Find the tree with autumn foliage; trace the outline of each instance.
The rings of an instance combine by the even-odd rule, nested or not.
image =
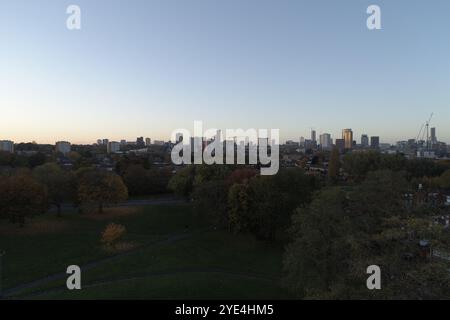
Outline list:
[[[111,173],[92,169],[90,170],[85,170],[80,174],[78,186],[78,197],[81,204],[92,204],[96,205],[98,209],[98,213],[102,213],[105,205],[115,204],[124,201],[128,198],[128,190],[121,177],[113,173]]]
[[[26,174],[20,174],[15,176],[3,177],[0,180],[0,218],[5,218],[14,223],[18,222],[22,228],[25,224],[25,218],[45,213],[48,209],[47,192],[45,187],[30,176]]]

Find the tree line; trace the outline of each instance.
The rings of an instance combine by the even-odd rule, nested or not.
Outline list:
[[[56,163],[46,163],[31,170],[27,169],[21,169],[2,175],[0,181],[0,218],[7,219],[13,223],[17,222],[23,227],[26,218],[45,213],[52,204],[57,208],[57,215],[61,215],[61,207],[63,203],[70,203],[81,211],[87,209],[91,210],[95,207],[98,212],[102,214],[103,206],[118,203],[127,199],[128,195],[128,190],[121,177],[117,174],[89,167],[80,169],[76,171],[68,171],[61,169]]]

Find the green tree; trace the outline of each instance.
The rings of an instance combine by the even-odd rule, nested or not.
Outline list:
[[[195,167],[192,165],[180,169],[169,181],[168,188],[176,194],[180,196],[187,197],[192,193],[193,189],[194,180],[195,174]]]
[[[129,195],[144,195],[149,194],[151,187],[151,182],[149,178],[148,171],[141,165],[131,165],[127,168],[123,178],[125,183],[128,189]]]
[[[450,190],[450,170],[446,170],[438,179],[438,184],[441,188],[446,190]]]
[[[341,166],[340,159],[340,154],[338,148],[334,147],[331,153],[328,169],[328,176],[332,182],[336,182],[339,176]]]
[[[228,229],[233,232],[238,233],[244,232],[249,230],[249,209],[248,188],[248,184],[244,183],[240,184],[236,183],[231,186],[228,193]]]
[[[47,163],[37,167],[33,171],[33,175],[37,181],[46,186],[49,202],[57,207],[57,213],[59,217],[61,214],[61,206],[63,202],[74,200],[76,196],[76,187],[74,177],[71,172],[62,170],[56,163]]]
[[[227,207],[227,199],[228,187],[224,180],[213,180],[211,181],[206,181],[196,186],[192,194],[194,209],[202,217],[209,219],[213,223],[218,226],[224,226],[228,224]]]
[[[284,235],[284,231],[288,227],[293,210],[297,207],[305,204],[310,201],[312,192],[318,187],[317,182],[313,177],[306,176],[301,169],[295,168],[281,169],[278,174],[274,176],[255,176],[246,182],[246,187],[242,189],[237,194],[235,189],[228,197],[228,201],[230,205],[230,211],[233,217],[230,221],[232,230],[246,231],[250,232],[260,238],[274,240],[278,235]],[[245,201],[245,204],[238,201]],[[245,192],[245,196],[240,193]]]
[[[350,245],[351,241],[349,234],[351,227],[349,219],[346,214],[345,205],[346,200],[345,193],[338,188],[322,190],[307,208],[298,208],[292,219],[291,233],[293,241],[287,248],[284,257],[284,269],[286,273],[285,281],[292,290],[300,297],[309,297],[332,298],[339,294],[348,269]]]

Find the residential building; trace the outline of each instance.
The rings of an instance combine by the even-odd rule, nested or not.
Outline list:
[[[14,142],[9,140],[0,140],[0,151],[8,152],[13,153],[14,151]]]
[[[57,141],[55,145],[56,152],[62,153],[63,155],[67,155],[71,150],[71,146],[70,142],[64,141]]]
[[[107,148],[107,152],[108,154],[115,153],[119,152],[121,144],[120,143],[115,141],[110,141],[112,142],[108,142]]]

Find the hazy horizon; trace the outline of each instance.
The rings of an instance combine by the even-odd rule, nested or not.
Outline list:
[[[330,133],[334,139],[341,138],[341,129],[352,128],[355,140],[360,141],[361,134],[380,137],[382,143],[391,143],[416,137],[422,124],[435,112],[430,127],[436,127],[438,140],[450,143],[450,44],[448,37],[450,30],[450,2],[443,0],[424,2],[372,0],[324,1],[282,1],[256,0],[212,2],[205,0],[179,1],[130,1],[125,8],[122,1],[65,1],[51,0],[35,2],[17,0],[0,2],[0,35],[4,42],[0,55],[0,79],[1,95],[0,138],[21,142],[53,143],[62,139],[77,144],[92,144],[98,139],[134,141],[138,136],[149,137],[153,140],[169,140],[171,132],[178,128],[193,129],[193,120],[202,120],[207,128],[279,128],[281,141],[299,140],[300,136],[310,138],[310,127],[318,133]],[[372,3],[381,7],[382,30],[369,31],[366,26],[367,8]],[[66,27],[66,8],[71,4],[80,5],[82,29],[70,31]]]

